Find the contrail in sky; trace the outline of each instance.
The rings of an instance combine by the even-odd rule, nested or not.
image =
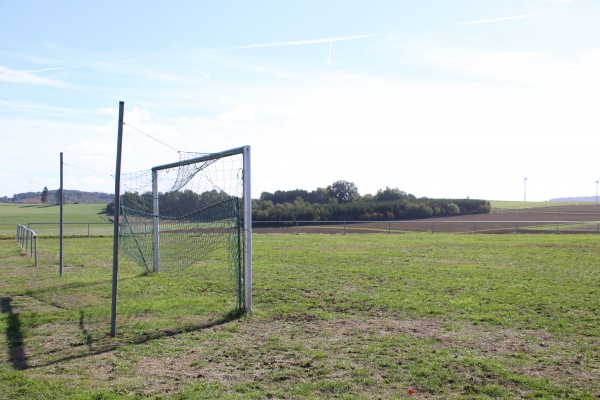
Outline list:
[[[229,50],[246,49],[259,48],[270,47],[283,46],[302,45],[324,43],[331,43],[335,41],[342,41],[364,39],[382,36],[387,34],[365,34],[363,35],[359,35],[325,38],[313,39],[290,41],[273,42],[267,43],[249,45],[233,47],[226,48],[221,50]]]
[[[524,14],[522,15],[517,15],[513,16],[496,18],[492,19],[481,20],[455,23],[454,25],[470,25],[483,24],[500,22],[519,19],[520,19],[532,16],[529,14]]]

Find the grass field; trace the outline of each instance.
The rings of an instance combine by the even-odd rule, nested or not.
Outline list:
[[[490,201],[492,208],[499,209],[513,209],[528,208],[539,207],[560,206],[564,205],[587,204],[594,204],[587,202],[558,202],[536,201],[513,201],[495,200]]]
[[[54,206],[23,204],[14,204],[0,203],[0,237],[14,237],[17,224],[22,224],[31,228],[40,236],[57,236],[59,232],[59,206]],[[113,227],[109,224],[110,220],[104,213],[105,205],[99,204],[66,204],[64,208],[64,231],[66,236],[95,236],[112,235]],[[578,203],[538,202],[500,201],[491,201],[492,208],[496,210],[523,209],[539,207],[545,207],[580,204]],[[419,222],[425,226],[430,226],[430,220],[420,220]],[[388,228],[383,228],[379,231],[384,231]],[[257,224],[258,229],[262,226]],[[553,218],[549,214],[548,218]]]
[[[142,275],[140,269],[123,260],[120,267],[117,338],[109,337],[112,253],[111,238],[70,238],[66,241],[64,276],[58,279],[54,238],[44,240],[46,250],[37,269],[11,239],[0,240],[1,347],[0,398],[177,398],[361,398],[433,398],[437,399],[534,398],[596,399],[600,396],[600,279],[597,235],[375,235],[254,235],[254,314],[238,316],[232,312],[235,301],[227,274],[226,255],[217,253],[205,262],[175,274]]]
[[[16,230],[16,226],[20,224],[24,225],[33,224],[30,228],[36,231],[37,235],[57,235],[59,231],[60,213],[60,206],[21,204],[16,204],[0,203],[0,236],[9,236],[14,237]],[[112,234],[113,228],[107,224],[109,221],[104,212],[106,205],[98,204],[65,204],[63,211],[63,216],[65,224],[65,234],[78,235],[86,235],[88,226],[87,224],[91,224],[92,233],[96,235]]]

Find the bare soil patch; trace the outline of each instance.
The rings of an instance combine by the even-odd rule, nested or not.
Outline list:
[[[200,381],[219,384],[228,387],[245,382],[262,382],[266,384],[324,379],[348,381],[361,371],[368,383],[357,383],[353,391],[359,393],[363,384],[369,395],[384,398],[405,390],[409,383],[399,378],[397,384],[390,384],[390,364],[407,366],[414,362],[415,350],[425,359],[428,352],[450,352],[458,363],[447,367],[464,380],[477,379],[480,372],[466,369],[460,360],[469,357],[484,359],[503,365],[512,372],[533,377],[544,377],[561,384],[567,384],[574,389],[590,390],[600,378],[600,372],[594,368],[594,361],[577,358],[576,342],[583,338],[562,338],[545,331],[492,328],[472,324],[449,325],[441,319],[420,319],[408,320],[388,315],[376,315],[367,319],[342,319],[324,320],[300,313],[280,321],[247,320],[242,324],[219,325],[174,336],[160,337],[149,342],[144,346],[159,346],[169,352],[168,356],[143,353],[136,359],[123,359],[119,348],[106,352],[90,352],[91,363],[84,357],[34,367],[32,373],[50,378],[54,374],[92,376],[97,373],[102,381],[130,389],[147,396],[166,395],[176,392],[187,385]],[[381,343],[398,343],[401,337],[406,337],[406,346],[376,347]],[[499,376],[485,379],[496,379],[501,386],[510,390],[512,383]],[[181,340],[194,342],[196,345],[177,350]],[[362,357],[369,346],[376,348],[371,359]],[[539,362],[520,362],[524,355]],[[222,334],[230,329],[233,333],[224,339]],[[419,342],[418,351],[410,347]],[[600,390],[593,394],[600,397]],[[94,364],[94,370],[87,369]]]
[[[253,233],[285,233],[290,234],[313,233],[336,234],[365,233],[395,233],[418,232],[443,233],[489,233],[493,234],[514,233],[591,233],[596,234],[600,232],[600,204],[587,204],[583,205],[568,205],[511,209],[498,209],[489,214],[461,215],[449,217],[399,221],[329,222],[287,222],[275,223],[268,226],[261,223],[254,223]]]

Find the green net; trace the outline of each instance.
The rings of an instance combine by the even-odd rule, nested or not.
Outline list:
[[[201,261],[217,249],[226,249],[230,273],[237,294],[238,308],[242,308],[243,292],[243,154],[236,154],[219,157],[198,153],[180,153],[180,162],[169,165],[169,168],[156,167],[151,170],[121,175],[121,191],[120,248],[125,254],[148,272],[163,272],[178,271]]]

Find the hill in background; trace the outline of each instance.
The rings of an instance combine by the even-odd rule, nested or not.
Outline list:
[[[114,195],[112,194],[99,192],[89,192],[74,190],[68,190],[64,189],[64,198],[65,204],[105,204],[114,200]],[[42,204],[41,198],[42,196],[42,192],[29,192],[12,195],[12,199],[6,196],[0,198],[0,203],[34,204]],[[58,204],[57,197],[58,190],[48,190],[47,204]]]
[[[555,198],[548,201],[555,202],[596,202],[597,200],[596,196],[580,196],[579,197],[575,197]]]

